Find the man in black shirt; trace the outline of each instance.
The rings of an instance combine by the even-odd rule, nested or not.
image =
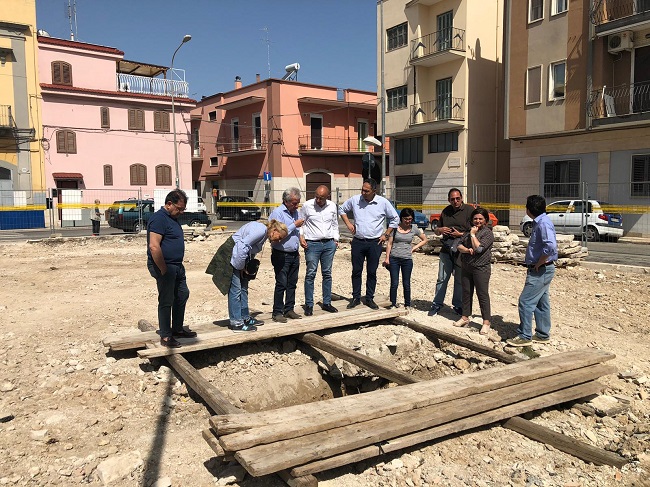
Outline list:
[[[440,255],[438,278],[436,284],[436,292],[428,316],[435,316],[443,306],[448,284],[453,271],[454,277],[454,288],[452,302],[453,309],[457,314],[462,315],[462,296],[461,269],[454,261],[451,248],[455,239],[459,238],[471,228],[470,218],[473,208],[469,205],[464,204],[461,191],[455,187],[448,191],[448,200],[450,204],[442,211],[438,226],[434,232],[442,237],[443,246]]]

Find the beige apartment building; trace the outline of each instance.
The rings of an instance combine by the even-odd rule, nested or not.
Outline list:
[[[472,189],[478,184],[508,183],[509,179],[509,145],[504,136],[503,110],[504,102],[503,42],[504,0],[379,0],[377,6],[378,32],[378,88],[383,86],[386,103],[385,130],[379,125],[379,132],[391,137],[390,179],[397,192],[397,199],[416,205],[423,204],[425,214],[446,204],[447,190],[452,187],[465,188],[467,201],[477,201]]]
[[[553,201],[582,197],[610,202],[610,210],[622,213],[624,229],[628,235],[650,235],[648,211],[650,202],[650,0],[522,0],[509,2],[507,16],[507,94],[506,121],[507,135],[511,142],[511,203],[526,196],[513,190],[518,186],[527,187],[527,192],[536,191]]]

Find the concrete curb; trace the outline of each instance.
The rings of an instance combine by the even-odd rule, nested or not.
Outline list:
[[[634,266],[630,265],[614,264],[608,263],[594,262],[582,261],[579,265],[585,268],[595,270],[602,270],[617,271],[633,273],[640,274],[650,274],[650,267]]]

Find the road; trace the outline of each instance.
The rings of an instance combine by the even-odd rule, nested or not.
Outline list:
[[[588,246],[590,254],[587,258],[587,261],[650,267],[650,245],[637,244],[624,242],[589,242]],[[46,238],[50,237],[52,233],[49,229],[29,229],[27,230],[0,230],[0,243],[4,241],[15,241]],[[86,227],[80,227],[56,229],[55,233],[65,236],[89,236],[91,232],[90,226]],[[228,230],[235,231],[246,223],[229,220],[221,220],[214,223],[226,226]],[[125,235],[122,231],[105,226],[101,226],[101,235]],[[341,222],[340,226],[341,234],[349,236],[347,229]],[[430,230],[426,230],[427,235],[434,234]]]

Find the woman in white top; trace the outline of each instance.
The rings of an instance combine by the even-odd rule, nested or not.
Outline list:
[[[414,211],[410,208],[403,208],[400,213],[400,221],[398,226],[388,239],[386,250],[386,257],[383,265],[389,269],[391,278],[390,293],[391,308],[396,306],[397,294],[397,290],[399,282],[399,274],[401,269],[404,298],[404,303],[407,308],[411,306],[411,298],[410,279],[413,267],[413,263],[412,252],[426,244],[427,240],[423,230],[412,224],[414,220]],[[413,246],[413,240],[415,236],[419,237],[421,241]]]

